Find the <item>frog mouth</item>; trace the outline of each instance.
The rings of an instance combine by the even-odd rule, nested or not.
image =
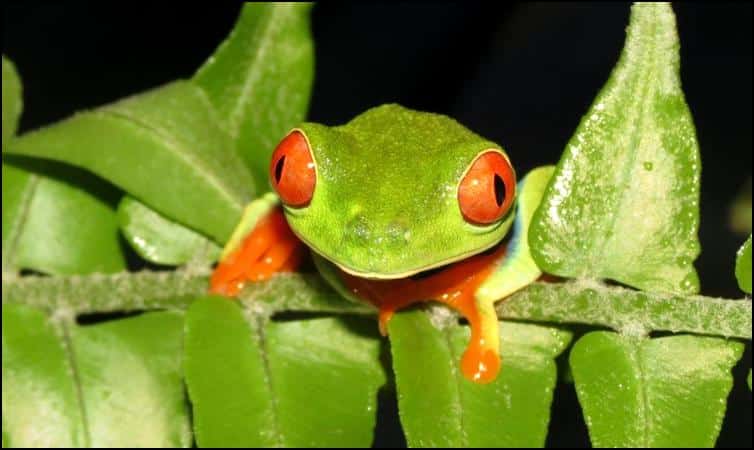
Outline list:
[[[497,249],[499,245],[504,245],[505,239],[491,243],[487,246],[474,251],[456,255],[425,266],[393,272],[363,270],[355,268],[330,258],[317,251],[318,255],[330,262],[340,270],[355,277],[373,280],[390,280],[408,278],[408,277],[419,279],[433,274],[454,263],[468,258],[475,255],[485,253]],[[317,250],[312,247],[313,250]]]
[[[422,273],[435,270],[479,254],[487,252],[510,239],[510,233],[504,234],[499,239],[494,239],[482,246],[440,259],[434,261],[428,264],[417,265],[413,267],[400,267],[396,270],[376,270],[376,264],[371,266],[348,262],[341,258],[335,258],[326,254],[312,241],[292,227],[293,233],[315,254],[336,267],[341,271],[355,277],[373,280],[388,280],[403,279],[415,276],[421,276]],[[496,229],[502,226],[507,230],[513,219],[512,214],[509,218],[490,227]]]

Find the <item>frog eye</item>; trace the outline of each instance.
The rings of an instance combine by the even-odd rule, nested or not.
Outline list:
[[[458,190],[458,202],[464,218],[467,222],[474,224],[489,224],[498,221],[509,211],[515,198],[516,183],[514,170],[506,156],[495,150],[490,150],[483,153],[474,160],[461,181]]]
[[[303,207],[309,204],[313,196],[316,183],[316,170],[309,144],[303,133],[297,129],[287,135],[277,146],[272,156],[269,174],[272,185],[285,205],[292,207]]]

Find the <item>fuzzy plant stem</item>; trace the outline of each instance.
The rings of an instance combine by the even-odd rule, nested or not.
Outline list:
[[[560,283],[535,283],[496,305],[499,318],[527,321],[564,324],[575,323],[608,327],[624,333],[640,335],[653,331],[688,332],[706,335],[752,339],[752,303],[750,299],[735,300],[700,296],[685,296],[632,290],[595,281],[572,280]],[[207,294],[208,276],[187,271],[157,272],[144,271],[111,275],[96,274],[83,276],[2,278],[2,304],[23,304],[55,313],[63,311],[78,315],[105,312],[160,309],[185,310],[193,299]],[[281,274],[266,282],[252,284],[242,292],[241,301],[248,307],[264,315],[285,311],[349,314],[374,314],[375,310],[370,305],[351,302],[339,296],[314,274]]]

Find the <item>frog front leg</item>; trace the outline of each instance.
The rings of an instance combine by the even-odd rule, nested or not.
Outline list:
[[[295,236],[288,225],[276,195],[270,193],[250,203],[244,211],[242,218],[222,252],[219,262],[210,279],[210,292],[222,295],[235,296],[248,281],[262,281],[271,277],[273,273],[294,271],[302,261],[307,250],[303,243]]]

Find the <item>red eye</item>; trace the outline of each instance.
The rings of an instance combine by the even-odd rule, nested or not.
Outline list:
[[[270,168],[270,179],[282,202],[289,206],[296,207],[302,207],[308,205],[312,198],[316,182],[316,175],[315,166],[309,145],[302,132],[294,130],[280,142],[273,153]]]
[[[507,158],[497,151],[487,151],[475,160],[460,183],[458,191],[458,200],[461,211],[466,221],[475,224],[488,224],[498,221],[508,212],[515,198],[515,189],[516,185],[515,174]]]

